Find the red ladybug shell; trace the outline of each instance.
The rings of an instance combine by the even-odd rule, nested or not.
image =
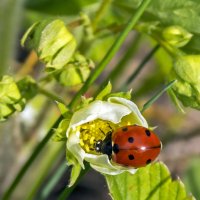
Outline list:
[[[145,166],[151,162],[156,159],[156,158],[159,154],[161,149],[161,143],[159,139],[156,135],[155,133],[144,127],[135,125],[133,125],[129,126],[123,127],[115,131],[112,135],[113,151],[112,156],[112,160],[117,163],[125,166],[136,167],[136,168]]]

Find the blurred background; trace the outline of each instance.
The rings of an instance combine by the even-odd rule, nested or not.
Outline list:
[[[38,59],[34,52],[20,46],[20,41],[27,28],[37,21],[49,18],[55,19],[58,18],[63,20],[67,24],[71,24],[70,29],[75,36],[80,46],[80,52],[91,59],[97,64],[103,57],[116,38],[120,25],[126,22],[130,14],[122,12],[115,4],[109,6],[105,15],[99,23],[94,34],[94,38],[90,40],[87,44],[83,45],[83,40],[86,29],[83,25],[79,25],[80,13],[83,12],[92,19],[95,15],[102,1],[90,0],[81,1],[79,0],[68,1],[62,0],[37,0],[33,1],[29,0],[0,0],[0,68],[1,76],[6,74],[14,76],[17,81],[24,76],[29,75],[38,81],[45,76],[44,65]],[[174,178],[180,177],[182,181],[186,184],[187,189],[192,192],[197,199],[200,198],[200,146],[200,115],[198,111],[189,108],[185,109],[185,114],[178,111],[171,101],[168,95],[164,93],[144,114],[150,126],[157,126],[155,131],[159,136],[163,144],[163,149],[159,158],[162,161],[168,166]],[[43,95],[38,95],[29,101],[25,108],[21,113],[17,112],[0,124],[0,197],[11,183],[25,162],[29,157],[38,143],[43,139],[48,131],[60,114],[55,102],[47,98]],[[118,91],[132,89],[133,100],[137,103],[140,108],[147,101],[165,84],[165,73],[171,64],[171,60],[167,54],[162,48],[157,48],[153,56],[134,80],[127,82],[128,79],[148,53],[156,46],[156,43],[146,35],[142,35],[132,30],[120,50],[106,69],[89,90],[86,95],[92,96],[99,86],[117,65],[119,68],[118,73],[112,78],[113,90]],[[50,140],[35,160],[18,185],[10,199],[14,200],[29,199],[56,199],[62,191],[66,188],[69,177],[69,169],[62,163],[65,159],[65,143]],[[103,176],[91,169],[81,180],[77,187],[70,195],[69,200],[109,200],[111,199]],[[55,81],[43,84],[45,88],[52,91],[62,97],[66,102],[70,102],[80,85],[75,87],[64,87]],[[112,24],[109,31],[102,28],[104,24]],[[60,174],[52,180],[53,175],[60,169]]]

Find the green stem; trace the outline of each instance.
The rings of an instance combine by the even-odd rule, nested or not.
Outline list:
[[[47,184],[43,190],[41,194],[42,195],[38,197],[38,199],[43,200],[47,199],[49,194],[50,194],[50,193],[55,187],[58,183],[58,182],[63,175],[63,174],[68,168],[66,164],[66,162],[63,162],[56,171],[52,178],[49,180]]]
[[[156,45],[145,57],[133,73],[129,78],[124,85],[125,86],[130,84],[136,77],[141,71],[144,67],[146,64],[152,57],[157,51],[159,49],[160,45]]]
[[[126,53],[125,55],[116,67],[111,73],[110,76],[110,80],[114,82],[122,72],[125,68],[125,67],[130,60],[135,54],[138,49],[140,43],[142,38],[141,35],[142,34],[137,34],[132,42],[131,44],[130,42],[129,48]]]
[[[39,188],[43,182],[43,181],[48,174],[52,167],[52,163],[55,164],[55,161],[58,160],[60,152],[63,148],[64,147],[63,143],[58,143],[60,144],[55,144],[54,146],[50,148],[48,152],[49,156],[48,156],[41,161],[40,166],[39,172],[37,174],[37,181],[36,179],[33,183],[33,185],[29,191],[27,197],[26,196],[25,200],[32,200],[39,189]],[[66,165],[65,163],[65,167],[66,169]]]
[[[92,23],[93,30],[95,33],[96,28],[98,23],[105,14],[105,13],[109,6],[112,1],[113,0],[102,0],[102,2],[97,12],[96,13],[95,17]]]
[[[174,80],[170,82],[159,91],[149,100],[144,104],[142,110],[141,108],[141,113],[142,113],[154,103],[160,96],[170,88],[172,87],[172,85],[177,81],[175,80]]]
[[[29,158],[24,164],[11,184],[5,192],[2,198],[2,200],[9,200],[10,198],[10,197],[18,184],[21,180],[24,175],[31,165],[36,158],[47,143],[53,134],[54,133],[53,128],[51,128],[46,135],[42,140],[36,147],[33,151],[33,152]],[[63,117],[59,117],[52,127],[57,127],[62,118]]]
[[[113,44],[108,52],[103,59],[91,74],[88,78],[83,86],[77,93],[73,99],[73,100],[69,105],[69,107],[73,107],[77,104],[79,100],[81,95],[85,93],[89,87],[94,82],[104,69],[108,63],[109,63],[124,41],[128,34],[136,24],[139,19],[143,13],[144,11],[151,1],[152,0],[144,0],[139,7],[132,17],[130,19],[128,23],[121,34],[118,37],[115,43]]]
[[[52,93],[49,91],[45,90],[45,89],[38,86],[39,92],[44,95],[55,101],[57,101],[63,104],[66,104],[64,100],[62,100],[62,98],[53,93]]]
[[[129,44],[129,48],[126,53],[116,66],[107,77],[101,84],[101,87],[99,87],[96,93],[97,94],[104,88],[109,81],[114,82],[119,75],[121,74],[131,57],[133,57],[137,49],[140,42],[141,37],[142,36],[138,34],[132,41],[130,45]]]
[[[66,200],[67,198],[71,193],[77,185],[80,179],[90,170],[90,166],[89,163],[85,163],[85,169],[83,170],[81,170],[80,174],[73,186],[70,187],[65,189],[58,198],[58,200]]]

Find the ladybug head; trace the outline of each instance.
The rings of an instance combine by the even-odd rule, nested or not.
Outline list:
[[[96,152],[104,154],[107,154],[110,160],[112,153],[112,132],[110,131],[104,140],[99,140],[94,144],[94,148]]]

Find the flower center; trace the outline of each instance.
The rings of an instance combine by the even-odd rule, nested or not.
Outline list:
[[[112,122],[99,119],[96,120],[92,121],[79,126],[79,127],[76,128],[79,130],[80,134],[80,145],[87,153],[98,154],[95,150],[95,145],[97,142],[98,141],[103,141],[110,131],[114,131],[117,127],[118,126],[112,123]]]

